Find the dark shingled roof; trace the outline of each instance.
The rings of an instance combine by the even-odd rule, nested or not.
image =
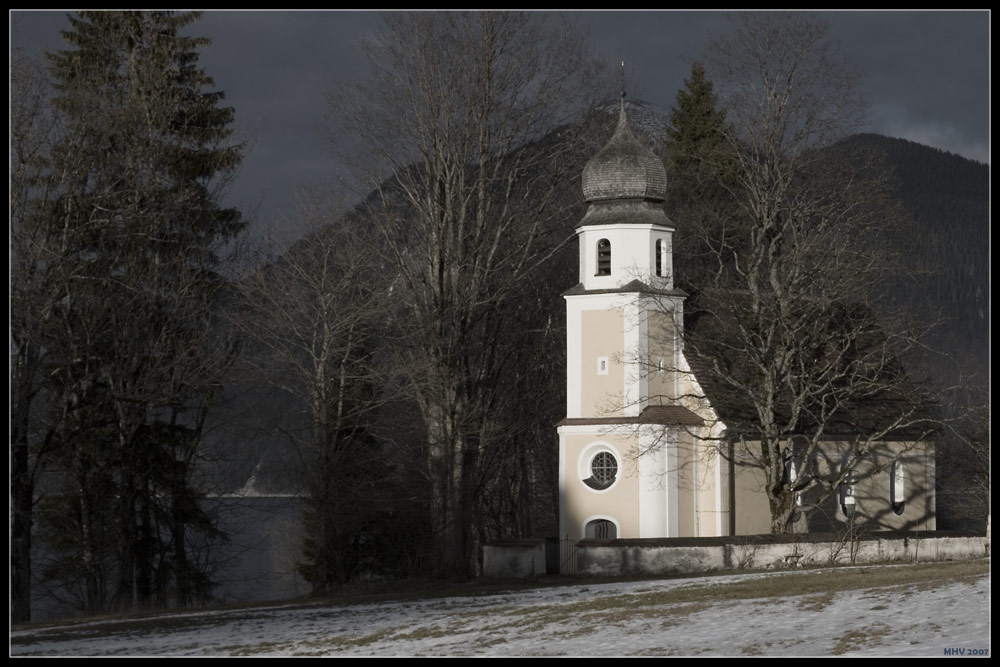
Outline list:
[[[584,294],[642,293],[669,296],[688,297],[687,293],[679,289],[658,289],[647,284],[638,279],[635,279],[619,287],[614,288],[591,290],[586,290],[581,282],[562,293],[562,296],[568,296]]]
[[[588,202],[619,199],[646,199],[663,202],[666,196],[666,172],[663,162],[635,138],[628,125],[623,95],[618,125],[611,139],[584,167],[582,179],[583,194]]]
[[[613,202],[606,202],[595,204],[590,204],[584,217],[577,225],[577,227],[600,225],[627,224],[646,224],[662,226],[674,229],[674,226],[664,211],[661,203],[635,199],[633,200],[626,199]]]
[[[566,418],[558,422],[556,426],[598,425],[651,424],[669,426],[700,426],[704,424],[703,420],[696,414],[686,408],[678,406],[647,406],[637,417]]]

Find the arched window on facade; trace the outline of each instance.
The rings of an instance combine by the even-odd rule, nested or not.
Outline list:
[[[856,474],[851,470],[840,485],[840,497],[841,509],[845,517],[849,519],[853,516],[856,510]]]
[[[892,510],[897,516],[903,514],[905,507],[905,474],[902,458],[897,458],[893,463],[890,469],[890,499]]]
[[[585,527],[585,538],[590,539],[597,539],[606,540],[617,539],[617,530],[615,525],[612,521],[604,519],[597,519],[588,522]]]
[[[798,479],[798,474],[799,466],[795,457],[789,457],[786,461],[786,474],[790,487],[794,488],[795,484]],[[802,496],[801,491],[795,493],[795,503],[796,507],[801,507],[802,503]]]
[[[597,271],[596,275],[601,276],[606,276],[611,275],[611,242],[607,239],[600,239],[597,244]]]

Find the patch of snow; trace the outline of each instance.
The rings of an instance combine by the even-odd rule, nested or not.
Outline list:
[[[756,573],[700,578],[565,586],[491,595],[367,604],[277,606],[161,615],[153,621],[130,619],[65,624],[11,631],[11,655],[60,656],[78,655],[133,656],[303,655],[354,656],[447,656],[788,655],[942,656],[950,649],[990,651],[990,576],[984,575],[970,582],[925,583],[818,594],[736,600],[650,604],[651,596],[681,588],[726,586],[757,578],[814,575],[818,570],[804,572]],[[841,570],[823,570],[835,578]]]

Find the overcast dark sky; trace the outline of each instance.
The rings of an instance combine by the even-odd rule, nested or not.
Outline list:
[[[321,184],[331,178],[335,165],[318,133],[327,107],[324,96],[336,80],[364,78],[368,68],[357,47],[361,38],[378,30],[379,15],[365,12],[209,12],[187,32],[208,37],[214,42],[202,52],[202,63],[237,113],[238,131],[254,143],[229,199],[246,210],[255,210],[255,225],[262,229],[282,226],[281,218],[291,212],[295,189],[301,184]],[[861,70],[872,113],[868,131],[909,139],[989,163],[989,12],[850,12],[822,14],[832,23],[832,37],[840,42],[842,54]],[[727,31],[726,14],[709,12],[589,12],[574,15],[588,29],[595,53],[613,66],[625,59],[629,94],[669,110],[691,64],[704,53],[712,36]],[[63,12],[12,12],[11,17],[11,44],[34,50],[66,48],[58,31],[67,25]]]

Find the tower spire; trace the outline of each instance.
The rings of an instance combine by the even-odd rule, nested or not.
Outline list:
[[[625,62],[622,58],[621,65],[621,80],[620,103],[619,125],[623,125],[627,124],[626,118],[625,103],[626,92],[625,91]]]

